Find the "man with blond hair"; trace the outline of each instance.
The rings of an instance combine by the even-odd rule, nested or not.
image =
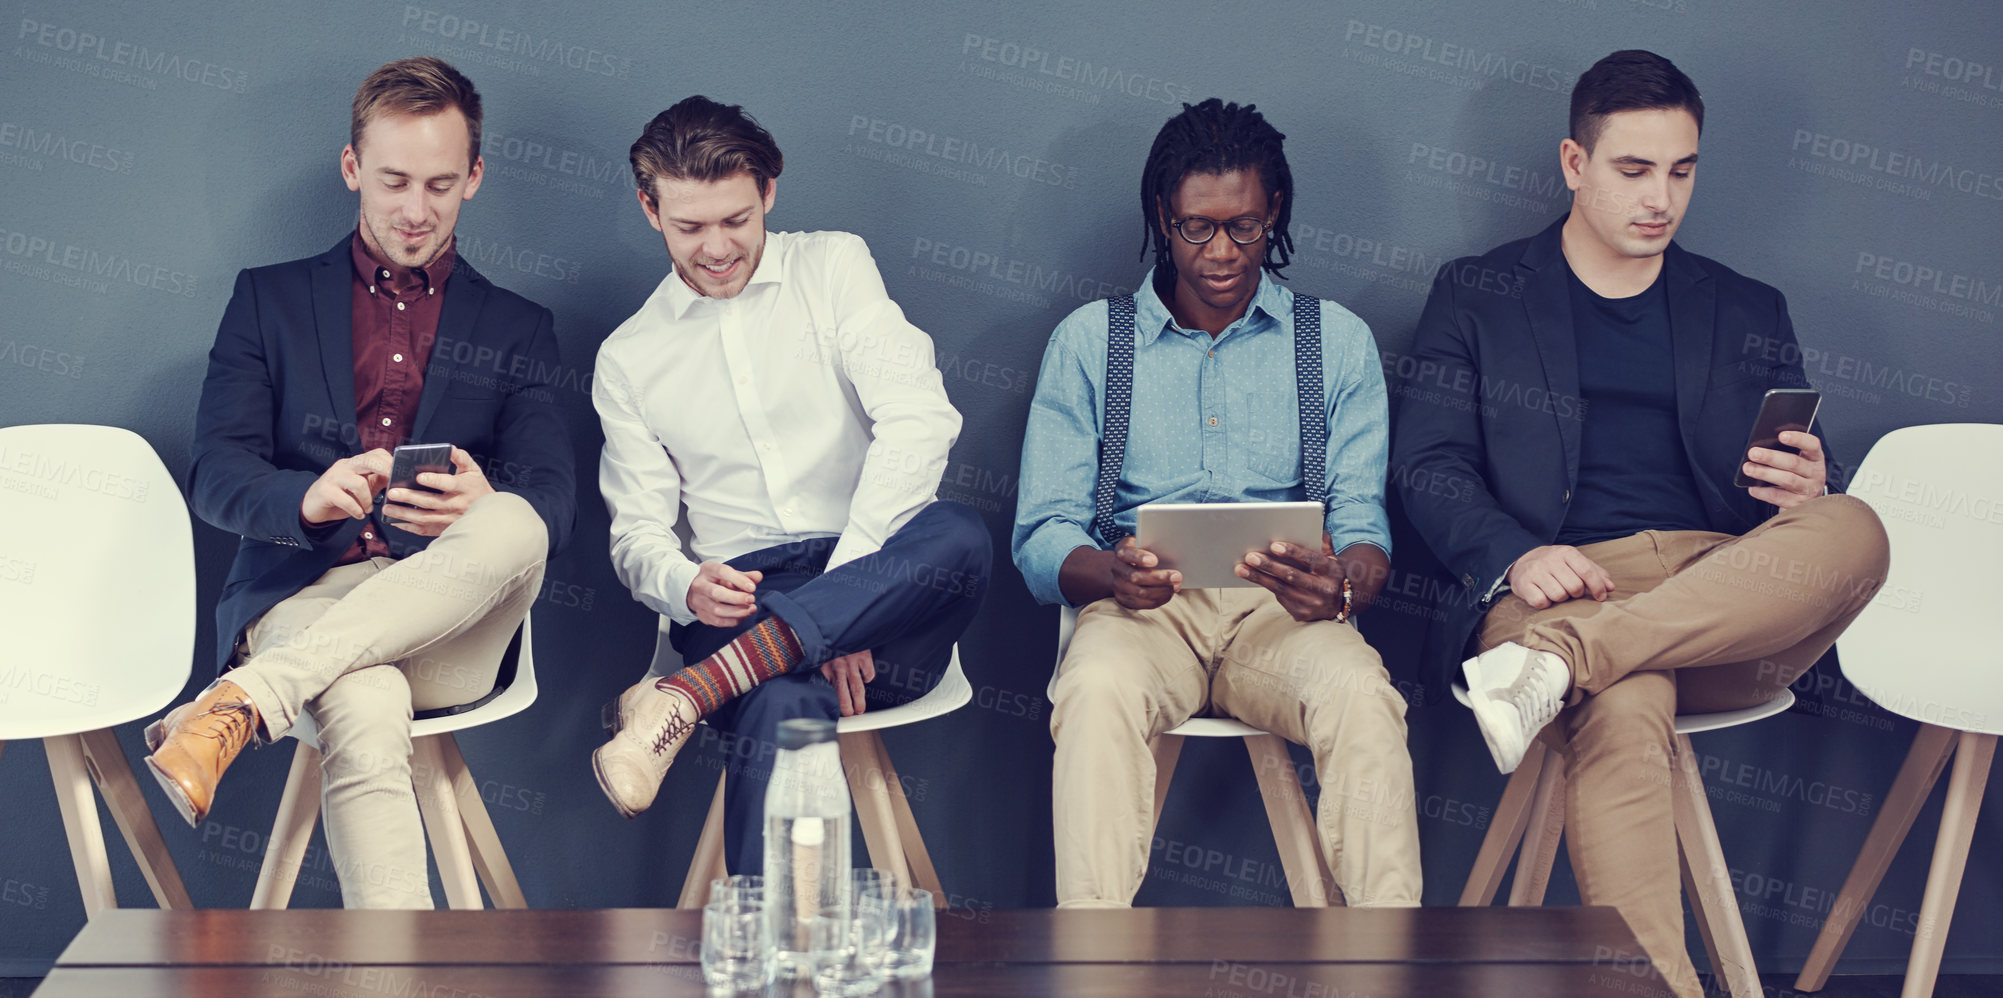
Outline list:
[[[480,98],[470,81],[440,59],[414,58],[388,63],[369,76],[354,98],[350,142],[340,153],[340,176],[359,197],[359,224],[324,254],[240,273],[211,352],[198,413],[187,492],[198,516],[242,539],[217,611],[219,680],[147,731],[149,769],[191,826],[208,815],[222,773],[249,740],[275,741],[310,716],[321,746],[326,834],[348,908],[430,908],[425,842],[411,782],[411,721],[415,712],[448,710],[491,695],[501,660],[538,592],[546,558],[565,543],[574,514],[574,456],[547,377],[560,370],[550,311],[491,284],[454,252],[459,207],[481,186]],[[452,473],[417,474],[414,487],[390,481],[394,447],[423,442],[451,444]]]

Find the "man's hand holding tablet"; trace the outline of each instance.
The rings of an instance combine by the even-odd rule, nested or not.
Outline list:
[[[1388,557],[1374,544],[1356,543],[1337,554],[1332,551],[1332,539],[1324,532],[1320,551],[1279,540],[1270,544],[1267,551],[1248,551],[1233,572],[1272,591],[1283,608],[1297,621],[1344,620],[1368,607],[1388,577]]]
[[[1111,551],[1082,546],[1073,550],[1060,569],[1060,587],[1066,598],[1079,605],[1110,597],[1126,608],[1134,610],[1154,609],[1166,604],[1182,587],[1182,574],[1178,571],[1159,568],[1160,560],[1156,554],[1140,547],[1134,537],[1128,536]]]

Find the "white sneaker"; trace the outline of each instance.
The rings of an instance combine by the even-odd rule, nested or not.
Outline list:
[[[593,753],[594,771],[603,792],[624,817],[631,818],[650,806],[668,769],[694,729],[698,717],[693,703],[680,691],[661,691],[650,678],[626,690],[616,702],[606,705],[603,718],[612,738]]]
[[[1511,773],[1520,763],[1531,741],[1561,711],[1572,674],[1564,661],[1554,653],[1533,650],[1509,641],[1464,662],[1463,668],[1471,709],[1500,772]]]

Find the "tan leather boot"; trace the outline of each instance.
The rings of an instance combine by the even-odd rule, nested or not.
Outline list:
[[[608,704],[604,710],[606,725],[614,737],[593,753],[594,771],[602,790],[622,815],[630,819],[650,806],[671,763],[692,732],[698,719],[694,706],[683,693],[661,691],[650,678],[626,690],[614,704]]]
[[[257,733],[259,713],[241,688],[223,679],[192,703],[170,713],[164,721],[148,728],[147,741],[153,751],[145,761],[167,796],[190,826],[196,826],[208,814],[220,776]]]

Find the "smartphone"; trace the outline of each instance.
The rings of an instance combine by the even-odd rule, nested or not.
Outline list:
[[[427,444],[408,444],[397,447],[393,453],[393,464],[388,489],[404,488],[431,492],[436,490],[417,484],[416,477],[422,473],[452,474],[455,470],[451,458],[453,447],[450,443],[431,443]]]
[[[1807,432],[1813,424],[1821,399],[1820,391],[1812,389],[1770,389],[1765,395],[1746,444],[1739,453],[1739,470],[1735,473],[1734,486],[1747,488],[1769,484],[1745,475],[1743,466],[1749,449],[1757,447],[1794,454],[1799,449],[1779,443],[1779,433],[1787,431]]]

